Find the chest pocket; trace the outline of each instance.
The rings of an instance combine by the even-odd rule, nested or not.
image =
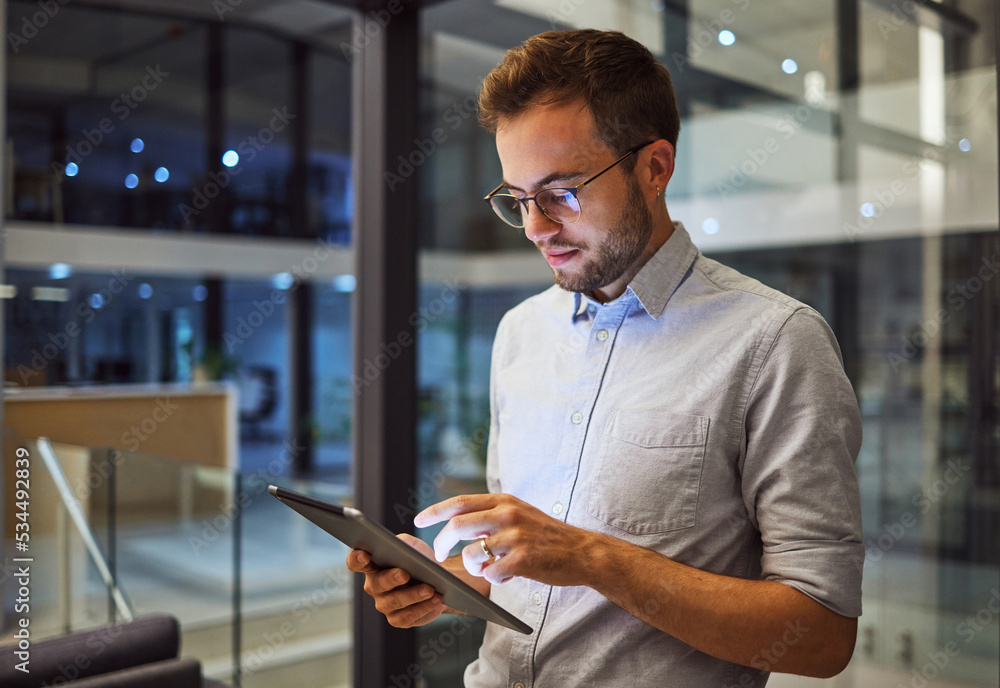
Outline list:
[[[672,414],[663,411],[621,409],[613,413],[601,437],[600,464],[597,471],[588,506],[588,514],[606,524],[635,535],[659,533],[688,528],[695,524],[702,471],[708,437],[709,417]]]

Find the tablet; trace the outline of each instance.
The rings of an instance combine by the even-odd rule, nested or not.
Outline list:
[[[410,573],[412,582],[426,583],[442,594],[444,603],[455,609],[525,634],[532,634],[532,628],[458,578],[434,560],[425,556],[398,538],[387,528],[365,517],[359,510],[325,502],[312,497],[270,484],[269,492],[282,502],[350,547],[368,552],[376,566],[383,568],[400,568]]]

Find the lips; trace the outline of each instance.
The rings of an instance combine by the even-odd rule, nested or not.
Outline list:
[[[569,261],[578,253],[578,249],[550,249],[542,252],[546,260],[551,267],[557,267]]]

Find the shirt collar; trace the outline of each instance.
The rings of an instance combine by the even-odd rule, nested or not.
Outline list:
[[[572,317],[572,322],[576,322],[579,319],[587,316],[588,308],[590,305],[590,299],[583,297],[582,293],[578,292],[574,292],[574,303]]]
[[[603,304],[597,301],[588,295],[583,293],[577,292],[574,293],[574,306],[572,319],[574,323],[581,318],[586,318],[592,315],[600,308],[620,301],[629,293],[627,289],[626,293],[613,301]]]
[[[688,273],[699,253],[682,222],[674,221],[674,230],[670,237],[645,264],[629,284],[627,290],[635,294],[643,308],[652,318],[657,319],[662,313],[672,295]],[[574,293],[573,321],[586,316],[590,305],[601,305],[589,297],[580,293]]]
[[[648,314],[655,319],[661,315],[672,295],[685,278],[700,253],[681,222],[674,222],[674,231],[671,236],[645,264],[629,285]]]

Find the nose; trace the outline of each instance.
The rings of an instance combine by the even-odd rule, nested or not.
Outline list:
[[[552,220],[548,217],[533,203],[529,203],[524,214],[524,218],[525,224],[524,229],[526,237],[535,244],[557,234],[561,231],[562,225]]]

